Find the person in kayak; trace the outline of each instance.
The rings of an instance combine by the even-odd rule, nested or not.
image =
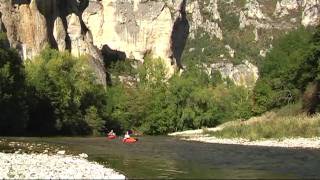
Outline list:
[[[108,136],[115,136],[116,135],[112,129],[108,134]]]
[[[124,136],[124,139],[126,139],[130,138],[129,132],[127,130]]]

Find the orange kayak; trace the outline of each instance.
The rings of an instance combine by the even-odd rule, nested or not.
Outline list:
[[[138,141],[139,140],[131,137],[130,138],[126,138],[122,140],[124,143],[134,143]]]
[[[115,139],[116,137],[116,135],[108,135],[107,138],[110,139]]]

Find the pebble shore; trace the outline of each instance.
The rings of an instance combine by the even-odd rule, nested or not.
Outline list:
[[[60,152],[54,155],[46,154],[28,154],[24,153],[20,154],[19,152],[13,153],[0,153],[0,179],[125,179],[125,176],[109,168],[105,168],[104,166],[94,162],[91,162],[86,159],[87,155],[85,154],[78,154],[80,156],[64,155],[64,151],[60,151]]]
[[[190,135],[189,137],[185,136],[180,138],[183,140],[190,141],[196,141],[208,143],[227,144],[235,144],[239,145],[258,146],[275,147],[296,148],[305,148],[316,149],[320,149],[320,139],[319,137],[315,138],[295,138],[275,139],[267,139],[263,140],[251,141],[247,139],[235,138],[237,139],[227,139],[214,137],[204,136],[194,136]]]

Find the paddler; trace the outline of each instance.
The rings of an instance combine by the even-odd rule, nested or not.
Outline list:
[[[116,135],[112,129],[108,134],[108,136],[115,136]]]
[[[126,131],[125,136],[124,134],[124,139],[126,139],[130,138],[129,131]]]

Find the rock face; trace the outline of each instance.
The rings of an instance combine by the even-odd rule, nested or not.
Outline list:
[[[20,54],[23,59],[30,59],[38,54],[48,45],[57,48],[61,51],[70,50],[73,55],[77,56],[84,55],[88,55],[91,60],[91,64],[97,76],[97,81],[102,84],[106,84],[105,68],[101,54],[93,45],[86,35],[87,32],[81,22],[81,18],[79,18],[79,14],[81,14],[81,8],[83,3],[73,0],[66,1],[58,0],[0,0],[0,13],[3,14],[1,18],[11,46],[18,49]]]
[[[189,28],[185,12],[186,0],[172,1],[166,2],[162,1],[144,0],[124,0],[120,1],[116,0],[70,0],[0,0],[0,11],[2,20],[10,42],[11,46],[18,49],[23,59],[31,58],[36,55],[48,44],[61,51],[68,50],[75,56],[88,55],[92,60],[94,68],[101,83],[105,84],[104,60],[109,60],[101,55],[116,53],[121,53],[124,57],[143,61],[145,54],[151,54],[155,57],[164,59],[169,69],[173,72],[174,68],[181,65],[181,55],[187,39]]]
[[[303,4],[301,4],[305,7],[302,16],[302,23],[304,26],[308,26],[310,25],[314,26],[319,24],[320,16],[320,1],[318,0],[304,0]]]
[[[64,25],[62,19],[59,17],[58,16],[54,22],[54,24],[53,35],[57,44],[58,48],[60,51],[64,51],[66,48],[66,42],[65,40],[67,35],[65,29],[64,30]]]
[[[0,11],[2,15],[2,20],[7,33],[8,38],[11,46],[18,49],[24,59],[29,58],[39,53],[48,41],[47,29],[46,24],[46,20],[44,16],[39,12],[37,5],[35,1],[28,3],[21,1],[19,5],[18,4],[14,4],[7,0],[0,0]]]
[[[222,76],[223,79],[229,78],[231,80],[237,85],[239,86],[243,86],[249,88],[253,88],[259,76],[258,68],[249,62],[245,60],[244,64],[237,65],[235,66],[231,63],[221,63],[211,64],[209,69],[209,73],[211,73],[215,71],[219,71]]]
[[[214,38],[215,37],[222,41],[223,38],[222,31],[219,25],[219,23],[221,20],[220,14],[218,10],[218,0],[210,0],[208,4],[202,9],[199,4],[200,1],[192,1],[188,4],[187,9],[188,13],[192,15],[191,16],[190,18],[192,23],[191,24],[191,33],[190,37],[194,39],[196,35],[196,31],[200,28],[209,33],[210,38]],[[201,9],[207,13],[209,13],[212,19],[210,20],[204,18],[201,13],[200,9]]]
[[[83,13],[82,18],[86,26],[92,34],[94,45],[101,49],[105,46],[113,50],[123,52],[127,58],[134,59],[142,61],[146,54],[151,54],[155,57],[163,58],[169,67],[173,65],[180,65],[180,57],[182,53],[176,45],[180,45],[182,50],[188,35],[188,21],[186,20],[185,9],[186,0],[175,3],[169,4],[162,1],[141,1],[137,0],[133,1],[101,0],[103,1],[90,1],[88,6]],[[174,33],[179,33],[180,37],[176,37]]]

